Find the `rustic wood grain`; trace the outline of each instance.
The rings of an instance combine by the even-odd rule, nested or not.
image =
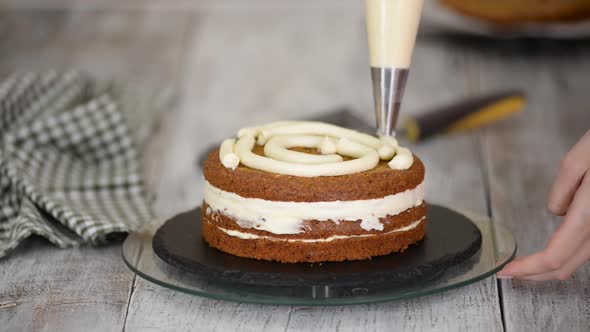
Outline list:
[[[56,248],[45,241],[37,239],[27,242],[9,257],[1,261],[0,300],[0,323],[3,331],[55,331],[103,330],[106,325],[111,329],[121,329],[125,316],[130,286],[134,277],[120,262],[120,246],[116,243],[100,249],[81,248],[64,250]]]
[[[205,9],[209,10],[240,9],[266,9],[270,8],[289,9],[322,9],[326,10],[356,8],[355,7],[363,7],[365,3],[354,0],[301,0],[297,1],[287,0],[251,0],[247,1],[237,0],[129,0],[125,1],[111,0],[4,0],[2,4],[4,8],[15,9],[62,9],[66,8],[87,9],[116,9],[131,10],[148,8],[162,10],[178,10]]]
[[[89,72],[95,77],[137,83],[153,81],[164,86],[176,84],[180,68],[184,35],[189,24],[188,15],[177,13],[165,15],[152,12],[135,12],[131,13],[51,11],[34,12],[26,11],[0,12],[0,54],[0,73],[51,69],[74,68]],[[7,258],[0,260],[0,331],[89,331],[122,330],[134,275],[121,263],[119,242],[100,248],[57,249],[45,241],[36,239],[27,242]],[[149,170],[158,166],[147,162],[144,167]]]
[[[552,233],[563,220],[550,215],[546,207],[548,193],[562,157],[584,132],[590,128],[590,115],[587,99],[587,89],[590,49],[582,44],[543,42],[509,43],[483,44],[483,52],[473,52],[479,69],[479,86],[481,90],[510,86],[521,87],[527,91],[529,98],[529,106],[524,113],[510,120],[493,126],[485,132],[483,144],[490,188],[492,213],[495,219],[513,230],[519,245],[519,255],[525,255],[543,249]],[[537,331],[587,331],[590,324],[590,266],[586,265],[568,281],[541,283],[518,281],[502,281],[504,314],[508,331],[532,330]]]
[[[201,197],[202,178],[196,162],[200,151],[234,133],[239,127],[286,118],[305,118],[341,105],[351,105],[364,120],[372,121],[372,105],[362,12],[354,12],[329,15],[267,11],[242,12],[226,11],[202,15],[192,44],[183,85],[183,100],[170,123],[174,130],[166,152],[156,206],[159,216],[166,217],[199,204]],[[395,327],[404,330],[486,330],[497,331],[502,329],[496,282],[491,278],[465,288],[434,296],[379,305],[316,308],[249,305],[192,297],[155,286],[138,277],[130,304],[125,330],[182,330],[196,328],[209,331],[310,330],[374,331]],[[415,147],[427,165],[428,199],[485,214],[486,206],[477,136],[467,134],[433,140]],[[462,55],[436,45],[419,42],[405,103],[408,112],[464,96],[470,83],[471,70]]]

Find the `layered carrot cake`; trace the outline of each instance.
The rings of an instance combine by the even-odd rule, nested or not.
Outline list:
[[[213,247],[235,256],[292,263],[358,260],[402,251],[424,237],[426,225],[426,206],[423,200],[425,168],[421,161],[392,137],[376,137],[345,128],[318,122],[278,122],[262,126],[242,129],[238,133],[238,139],[226,139],[218,149],[210,154],[204,165],[205,186],[202,207],[202,233],[205,241]]]

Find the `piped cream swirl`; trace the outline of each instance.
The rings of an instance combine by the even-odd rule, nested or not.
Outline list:
[[[402,170],[407,169],[413,164],[413,156],[409,149],[401,147],[393,137],[383,137],[379,138],[352,130],[329,124],[319,122],[297,121],[274,122],[265,126],[245,128],[238,131],[238,140],[229,139],[224,141],[219,152],[221,162],[227,168],[235,169],[240,163],[251,168],[278,174],[306,177],[335,176],[351,174],[367,171],[376,167],[380,160],[390,160],[388,164],[391,168]],[[311,154],[290,150],[297,147],[310,148],[316,148],[321,154]],[[252,152],[256,144],[264,146],[264,156],[259,155]],[[342,157],[348,157],[347,161]]]

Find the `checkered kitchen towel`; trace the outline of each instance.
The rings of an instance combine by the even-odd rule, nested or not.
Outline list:
[[[41,74],[26,74],[10,77],[0,83],[0,257],[4,256],[32,233],[43,236],[59,247],[70,247],[86,243],[97,244],[107,241],[109,234],[134,230],[150,219],[151,213],[145,194],[136,150],[125,120],[124,114],[115,99],[108,94],[94,94],[93,89],[96,85],[87,78],[75,73],[48,72]]]

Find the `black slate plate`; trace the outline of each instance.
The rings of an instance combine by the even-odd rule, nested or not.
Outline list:
[[[218,281],[263,286],[346,286],[351,287],[384,284],[390,285],[425,282],[442,275],[448,269],[467,260],[477,253],[481,247],[482,238],[479,229],[467,217],[441,206],[429,205],[427,215],[428,223],[426,237],[422,242],[409,248],[405,252],[382,256],[363,261],[331,262],[320,264],[287,264],[242,258],[230,255],[211,247],[202,240],[200,227],[201,217],[201,209],[195,209],[171,218],[157,231],[152,243],[154,252],[166,263],[191,273]]]

